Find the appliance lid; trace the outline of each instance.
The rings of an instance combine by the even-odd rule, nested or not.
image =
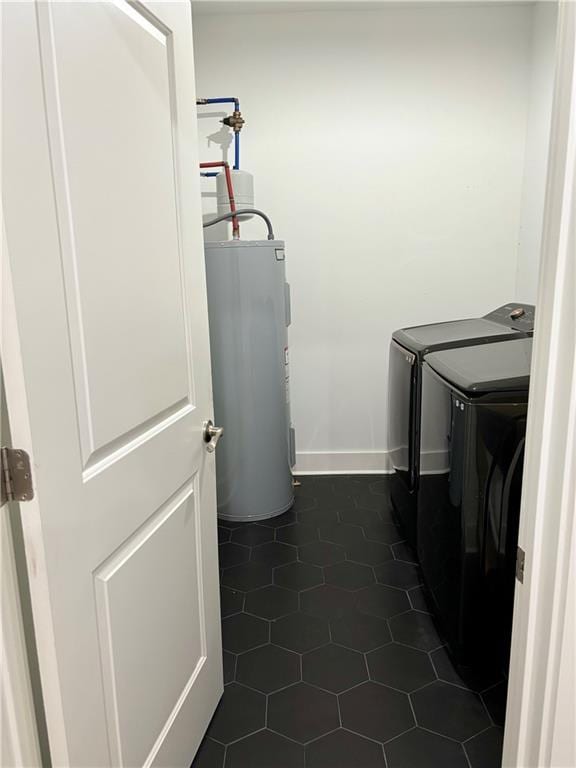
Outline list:
[[[501,306],[485,315],[483,318],[503,325],[509,328],[513,328],[528,335],[533,334],[535,319],[535,306],[527,303],[516,303],[512,302]]]
[[[499,343],[446,350],[427,355],[425,361],[435,372],[461,392],[475,396],[492,392],[502,392],[516,390],[528,390],[529,384],[532,347],[532,338],[522,338]]]
[[[496,340],[500,341],[509,338],[515,338],[521,333],[517,330],[484,318],[474,318],[412,327],[394,331],[392,338],[408,350],[418,353],[422,353],[456,345],[463,346],[467,344],[481,344]]]

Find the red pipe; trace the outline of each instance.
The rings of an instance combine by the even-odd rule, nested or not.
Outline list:
[[[233,189],[232,180],[229,164],[225,161],[220,161],[218,162],[208,162],[200,163],[200,168],[206,168],[223,167],[225,172],[226,182],[229,200],[230,210],[232,213],[236,213],[236,208]],[[240,239],[240,234],[238,218],[235,215],[232,219],[233,231],[233,239]]]

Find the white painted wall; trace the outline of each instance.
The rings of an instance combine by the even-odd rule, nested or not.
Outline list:
[[[524,174],[518,256],[516,298],[520,301],[535,303],[537,293],[546,175],[547,169],[554,70],[557,17],[557,2],[538,2],[532,10],[532,24],[528,113],[525,151]]]
[[[525,5],[431,4],[375,10],[226,14],[194,16],[198,95],[202,96],[239,95],[246,123],[242,138],[242,167],[255,173],[256,203],[272,216],[278,236],[287,239],[287,271],[292,286],[291,371],[292,412],[297,434],[298,468],[306,471],[387,469],[387,375],[389,338],[394,329],[407,325],[482,314],[516,296],[518,239],[524,170],[526,124],[530,97],[533,8]],[[218,121],[203,117],[218,110],[200,107],[201,159],[222,159]],[[263,227],[256,221],[243,225],[243,237],[263,236]],[[205,211],[214,211],[213,182],[206,181]]]

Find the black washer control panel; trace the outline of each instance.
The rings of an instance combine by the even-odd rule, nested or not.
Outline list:
[[[515,328],[523,332],[530,332],[534,330],[535,314],[535,305],[525,304],[508,303],[485,315],[485,319],[504,325],[510,328]]]

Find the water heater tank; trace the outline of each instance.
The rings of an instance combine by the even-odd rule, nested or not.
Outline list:
[[[237,210],[244,208],[254,208],[254,182],[252,174],[241,170],[230,170],[235,202]],[[217,200],[217,209],[218,215],[222,215],[226,213],[230,212],[229,197],[226,181],[226,174],[223,171],[216,176]],[[252,214],[246,214],[238,217],[241,222],[252,218]]]
[[[290,322],[289,288],[285,278],[285,250],[283,241],[239,241],[205,243],[207,289],[210,331],[215,423],[225,428],[216,453],[218,512],[219,518],[235,521],[261,520],[278,515],[290,508],[294,501],[291,468],[294,463],[294,434],[290,424],[289,381],[287,328]]]

